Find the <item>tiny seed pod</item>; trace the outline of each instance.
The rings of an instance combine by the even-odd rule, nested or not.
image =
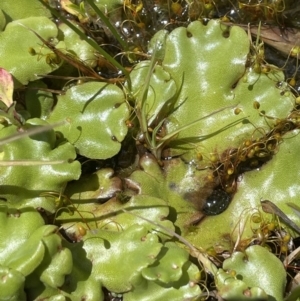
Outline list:
[[[204,3],[204,7],[207,11],[211,11],[213,8],[213,7],[212,3],[206,3],[205,5]]]
[[[128,128],[133,128],[134,126],[135,125],[131,122],[133,121],[127,120],[126,119],[125,123]]]
[[[246,153],[242,153],[239,157],[239,159],[241,162],[245,162],[247,158],[246,157]]]
[[[241,113],[242,111],[242,109],[240,108],[235,108],[234,110],[234,114],[237,115]]]
[[[230,195],[227,193],[222,189],[216,189],[207,197],[206,202],[203,208],[203,212],[207,215],[216,215],[220,214],[226,210],[230,202]]]
[[[137,4],[135,9],[135,13],[136,13],[140,12],[143,8],[143,3],[142,2],[138,4]]]
[[[77,228],[80,235],[81,236],[85,236],[87,231],[86,230],[83,226],[79,225]]]
[[[51,65],[52,63],[52,59],[50,55],[47,55],[45,60],[48,65]]]
[[[260,215],[255,214],[251,216],[251,221],[254,223],[261,223],[262,219]]]
[[[45,56],[45,60],[47,64],[51,66],[58,65],[60,64],[62,60],[61,59],[57,54],[53,53],[49,53]]]
[[[254,150],[257,151],[265,149],[265,144],[261,143],[259,143],[255,145]]]
[[[275,141],[268,142],[267,145],[267,150],[270,151],[274,151],[275,150],[278,143],[278,142],[275,138]]]
[[[290,234],[285,234],[287,235],[283,236],[283,240],[282,238],[283,242],[285,242],[286,243],[290,241],[291,237]]]
[[[217,254],[216,250],[212,247],[211,247],[207,249],[206,248],[206,253],[208,256],[215,257],[217,256]]]
[[[264,57],[265,53],[264,48],[259,48],[258,53],[260,57]]]
[[[7,120],[5,119],[6,118],[0,117],[0,124],[6,124],[7,122]]]
[[[257,109],[257,111],[260,107],[260,103],[258,101],[254,101],[253,104],[254,109]]]
[[[210,155],[210,159],[212,163],[216,163],[218,161],[218,157],[217,154],[213,153],[211,154]]]
[[[141,22],[137,23],[137,26],[142,29],[146,28],[145,27],[145,23]]]
[[[259,63],[255,63],[253,68],[254,72],[259,74],[260,72],[261,74],[261,65]]]
[[[234,270],[229,270],[228,273],[230,276],[235,277],[236,277],[237,272]]]
[[[291,55],[293,57],[297,57],[300,53],[300,46],[294,46],[291,50],[290,56]]]
[[[62,60],[59,56],[55,55],[55,56],[52,61],[54,62],[52,63],[59,65],[62,61]]]
[[[261,71],[261,72],[265,74],[270,72],[271,69],[269,65],[264,64],[263,66],[262,64]]]
[[[197,158],[200,162],[201,161],[203,160],[203,156],[199,151],[197,154]]]
[[[180,3],[176,2],[172,2],[171,7],[172,13],[177,14],[175,15],[180,15],[183,9]]]
[[[274,231],[276,227],[276,226],[274,222],[272,222],[267,225],[267,229],[270,231]]]
[[[80,85],[84,83],[85,81],[83,79],[79,79],[78,81],[77,79],[76,85]]]
[[[30,55],[35,56],[37,54],[34,48],[30,47],[29,46],[28,53],[29,51]]]
[[[214,176],[212,174],[207,176],[207,180],[210,182],[213,182],[214,180]]]
[[[277,132],[277,134],[276,132],[273,136],[273,138],[277,140],[281,140],[281,134]]]
[[[258,152],[255,154],[258,158],[265,158],[269,156],[270,155],[268,151],[264,150],[262,150]]]
[[[246,147],[249,147],[252,143],[252,141],[250,140],[246,140],[244,143],[245,148]]]
[[[233,168],[228,168],[227,170],[227,174],[230,175],[232,175],[234,172],[234,168],[232,167]]]
[[[263,234],[267,237],[268,237],[270,233],[268,232],[270,232],[267,227],[264,226],[262,229]]]
[[[221,21],[224,22],[230,22],[230,20],[226,15],[222,17],[221,16]]]
[[[292,78],[288,80],[288,84],[293,87],[296,85],[296,81],[295,77],[292,77]]]
[[[255,153],[255,151],[252,147],[247,154],[248,159],[249,158],[253,158],[253,157]]]
[[[281,253],[287,253],[288,251],[288,246],[286,244],[282,244],[284,245],[281,245],[280,249]]]

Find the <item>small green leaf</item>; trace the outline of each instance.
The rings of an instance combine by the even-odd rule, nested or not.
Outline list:
[[[44,250],[40,250],[39,255],[36,249],[40,242],[40,238],[34,239],[34,247],[31,249],[32,242],[27,243],[28,248],[26,251],[25,245],[26,245],[29,237],[38,229],[44,225],[44,222],[40,214],[33,208],[28,207],[21,209],[8,208],[7,204],[0,206],[0,254],[1,252],[0,260],[0,264],[10,266],[26,275],[39,264],[41,260],[40,253],[43,255]],[[18,268],[17,260],[23,268]],[[36,265],[32,268],[29,267],[25,269],[25,265],[31,266]],[[13,256],[12,256],[15,252],[17,253]]]
[[[92,273],[95,275],[96,279],[100,279],[104,287],[113,292],[120,293],[132,290],[137,285],[143,280],[141,273],[144,268],[153,263],[161,249],[162,245],[158,240],[158,236],[154,234],[148,233],[148,228],[138,225],[134,225],[123,231],[117,232],[98,230],[92,230],[96,234],[89,233],[86,237],[83,248],[87,251],[87,256],[93,264],[93,269]]]
[[[158,280],[141,282],[140,285],[135,287],[134,290],[124,294],[122,299],[125,301],[133,301],[137,300],[146,301],[151,301],[170,300],[174,301],[191,300],[198,300],[197,297],[199,297],[201,293],[201,290],[198,284],[200,276],[199,268],[194,264],[188,261],[182,267],[182,275],[177,281],[165,283]],[[170,257],[167,261],[162,264],[158,261],[154,263],[163,274],[165,279],[168,268],[165,270],[167,262],[171,263],[172,259]],[[179,247],[177,247],[179,252],[179,257],[181,257],[178,262],[183,258],[180,255]],[[169,275],[171,281],[172,276],[173,275]],[[173,262],[177,261],[174,257]],[[169,256],[166,254],[167,258]],[[162,258],[163,262],[165,260]]]
[[[264,247],[258,245],[254,245],[247,248],[245,252],[234,252],[231,257],[225,260],[222,268],[236,271],[237,278],[242,279],[245,284],[249,287],[258,287],[264,290],[269,296],[268,300],[283,300],[286,283],[286,272],[282,262],[273,254]]]
[[[31,118],[37,118],[46,119],[49,115],[52,109],[54,102],[53,94],[51,92],[47,91],[47,85],[38,79],[37,81],[31,82],[28,85],[25,94],[26,109],[30,112]]]
[[[57,128],[64,136],[71,143],[76,147],[78,153],[89,158],[100,159],[106,159],[111,157],[118,153],[121,147],[121,143],[126,135],[128,129],[125,123],[129,116],[129,110],[125,101],[125,96],[122,90],[115,85],[97,82],[89,82],[70,88],[65,95],[58,96],[58,102],[54,110],[49,119],[50,122],[65,120],[65,124]]]
[[[51,212],[55,210],[54,204],[44,199],[46,198],[40,196],[42,192],[53,191],[60,192],[65,186],[67,182],[79,178],[81,171],[79,162],[74,160],[76,156],[74,146],[67,142],[57,144],[56,137],[54,130],[50,129],[38,134],[28,136],[13,142],[7,143],[1,147],[1,160],[8,161],[29,160],[38,161],[49,161],[63,160],[63,163],[54,165],[45,163],[41,165],[32,164],[31,166],[0,166],[2,176],[0,180],[1,188],[1,197],[7,199],[9,203],[19,206],[23,206],[30,205],[34,207],[41,207]],[[37,118],[28,120],[22,129],[24,131],[49,125],[47,122]],[[8,138],[18,133],[19,129],[15,125],[11,125],[0,130],[0,139]],[[26,171],[26,176],[23,175]]]
[[[24,291],[24,286],[25,278],[23,274],[13,269],[8,268],[0,264],[0,300],[21,301],[26,301],[27,299],[26,295]]]
[[[104,294],[102,288],[102,284],[97,274],[92,273],[93,263],[87,258],[88,254],[83,247],[83,242],[74,244],[71,244],[65,241],[64,240],[63,246],[71,251],[73,259],[72,270],[70,274],[66,275],[64,284],[61,286],[60,291],[66,294],[70,294],[69,297],[72,300],[95,300],[104,301]],[[94,240],[98,241],[98,237]],[[52,296],[51,294],[48,295]]]
[[[82,177],[77,181],[71,182],[67,187],[65,193],[71,197],[72,201],[76,203],[82,201],[88,202],[99,201],[105,201],[110,198],[116,195],[116,193],[121,192],[122,188],[122,182],[120,178],[114,176],[114,171],[109,168],[103,168],[94,173],[86,175]]]
[[[61,30],[63,34],[66,47],[67,51],[71,51],[71,53],[67,54],[71,56],[72,52],[74,58],[80,61],[84,62],[84,64],[90,67],[95,67],[97,63],[97,57],[95,54],[95,49],[89,44],[85,41],[80,38],[77,33],[72,30],[69,26],[63,23],[62,22],[59,26],[59,30]],[[73,21],[73,25],[77,27],[79,31],[80,30],[83,31],[79,25],[75,24]]]
[[[189,261],[189,253],[172,242],[167,242],[162,249],[160,253],[157,258],[157,262],[150,266],[146,268],[141,272],[144,278],[150,281],[154,281],[158,280],[158,281],[166,284],[177,281],[181,278],[184,272],[186,263]]]
[[[52,240],[56,238],[60,241],[59,235],[53,233],[57,230],[57,227],[53,225],[43,225],[34,231],[26,241],[22,244],[21,248],[17,248],[14,252],[10,254],[12,256],[6,260],[6,265],[20,271],[23,275],[27,276],[33,272],[48,255],[48,249],[46,252],[46,246],[44,241],[46,237],[51,237]],[[57,248],[55,251],[57,252]],[[21,238],[24,239],[24,237]],[[49,264],[49,262],[46,263]]]
[[[259,287],[249,287],[248,283],[246,283],[241,275],[234,277],[222,269],[219,269],[215,277],[215,281],[218,293],[224,300],[233,301],[250,301],[250,300],[254,301],[258,300],[263,301],[276,301],[273,299],[269,299],[269,297],[263,289]]]
[[[1,0],[0,3],[0,8],[4,12],[7,19],[7,22],[12,22],[10,21],[22,19],[35,16],[37,17],[44,16],[48,18],[51,17],[51,13],[42,5],[41,1],[37,0],[17,0],[13,1],[7,0]]]
[[[51,52],[35,34],[28,29],[29,28],[36,32],[45,40],[55,39],[58,33],[58,30],[55,24],[49,19],[45,17],[30,17],[30,18],[18,20],[8,23],[3,32],[0,32],[0,65],[13,75],[15,88],[28,84],[28,82],[38,79],[37,74],[47,74],[58,68],[60,66],[49,65],[46,58]],[[37,55],[33,55],[30,53],[30,49],[34,49]]]

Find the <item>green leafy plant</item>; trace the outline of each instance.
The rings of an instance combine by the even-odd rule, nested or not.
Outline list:
[[[219,20],[195,21],[184,27],[158,31],[147,44],[135,45],[137,35],[151,36],[156,14],[146,2],[120,1],[100,2],[88,0],[78,2],[62,1],[62,8],[54,1],[26,1],[31,11],[19,9],[8,1],[0,2],[0,168],[1,172],[0,189],[0,254],[0,300],[112,300],[114,295],[126,300],[201,300],[209,297],[221,300],[297,300],[298,289],[287,287],[286,270],[282,260],[295,265],[290,244],[299,223],[297,208],[297,152],[299,125],[297,97],[286,83],[281,69],[268,64],[264,56],[264,44],[258,39],[253,43],[242,27],[225,25]],[[217,3],[198,1],[202,12],[196,10],[196,3],[167,2],[157,4],[156,10],[163,18],[167,13],[180,23],[186,10],[188,17],[212,14]],[[277,17],[281,7],[259,3],[258,8],[273,8]],[[117,42],[117,48],[107,44],[112,41]],[[53,22],[53,17],[59,18],[60,22]],[[64,10],[74,16],[64,15]]]

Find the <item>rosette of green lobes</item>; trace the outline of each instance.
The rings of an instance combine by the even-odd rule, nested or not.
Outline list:
[[[89,82],[80,85],[74,86],[67,90],[65,95],[58,96],[58,102],[48,120],[51,122],[66,121],[64,125],[57,127],[56,130],[62,133],[67,140],[74,145],[78,153],[89,158],[98,159],[106,159],[111,157],[118,153],[121,147],[121,143],[125,137],[128,129],[125,123],[129,116],[129,109],[125,100],[125,96],[122,90],[115,85],[97,82]]]
[[[167,243],[164,245],[159,242],[159,237],[154,233],[149,233],[148,227],[135,224],[123,230],[113,231],[100,229],[88,231],[84,238],[82,243],[76,244],[71,244],[69,247],[74,256],[72,273],[66,277],[66,281],[61,290],[70,294],[75,298],[81,296],[86,296],[86,300],[95,300],[96,295],[102,301],[104,296],[99,297],[101,285],[112,292],[123,295],[124,300],[158,300],[165,298],[169,300],[182,300],[186,298],[196,297],[200,292],[199,286],[195,284],[200,279],[200,273],[197,267],[189,261],[189,253],[173,243]]]
[[[131,291],[143,281],[142,270],[154,262],[162,247],[162,245],[155,234],[148,233],[147,228],[137,225],[135,225],[123,231],[107,231],[100,229],[88,231],[82,243],[76,244],[67,244],[73,255],[73,269],[70,275],[66,279],[65,283],[60,290],[70,293],[75,298],[80,297],[85,296],[85,300],[104,300],[101,290],[102,286],[115,293],[123,293]]]
[[[55,139],[56,135],[53,129],[49,129],[41,133],[24,137],[15,141],[5,143],[0,147],[1,151],[1,177],[0,181],[1,189],[0,196],[4,199],[12,206],[19,208],[30,205],[36,208],[40,207],[52,212],[55,210],[56,205],[53,198],[51,201],[40,195],[45,192],[53,191],[59,194],[64,188],[67,182],[74,180],[79,178],[81,172],[80,163],[74,160],[76,157],[75,147],[68,142]],[[0,129],[0,139],[4,140],[12,136],[18,134],[20,130],[14,125],[9,125]],[[22,127],[23,132],[27,130],[49,125],[46,121],[37,118],[28,120]],[[17,165],[13,165],[17,161],[22,161]]]
[[[166,242],[164,245],[155,262],[151,265],[142,271],[143,278],[149,281],[144,283],[128,294],[124,295],[124,300],[176,300],[180,301],[181,300],[192,299],[200,295],[201,291],[199,286],[196,284],[199,282],[201,274],[198,268],[189,259],[189,253],[173,242]]]
[[[170,235],[165,233],[159,226],[155,226],[139,217],[144,217],[169,229],[174,231],[174,226],[172,222],[167,219],[169,212],[169,208],[167,204],[163,199],[148,195],[138,195],[132,196],[129,201],[125,194],[125,203],[121,201],[122,195],[120,194],[115,197],[113,197],[119,191],[117,178],[108,179],[108,175],[112,172],[107,169],[103,169],[92,175],[88,175],[76,181],[74,181],[67,186],[65,193],[76,206],[77,211],[71,216],[67,210],[60,210],[57,215],[56,220],[64,224],[64,229],[73,236],[74,231],[76,237],[76,226],[73,230],[69,223],[79,222],[83,223],[83,227],[88,228],[84,223],[88,223],[88,227],[92,229],[97,228],[112,231],[117,231],[124,230],[134,225],[140,225],[147,226],[149,231],[155,230],[159,235],[162,240],[166,239],[170,239]],[[108,198],[106,197],[112,197],[102,204],[98,203]],[[123,211],[124,209],[134,213],[135,215]],[[79,189],[84,192],[78,192]],[[102,199],[103,195],[106,198]]]
[[[234,252],[231,257],[225,260],[223,264],[223,269],[230,271],[235,271],[236,274],[235,279],[230,277],[227,273],[227,279],[222,275],[222,271],[216,275],[216,283],[220,296],[226,300],[258,300],[279,301],[283,300],[286,283],[286,271],[281,261],[277,257],[262,246],[255,245],[250,247],[244,252]]]
[[[54,63],[52,51],[46,47],[40,39],[36,36],[34,32],[41,36],[44,40],[49,41],[55,45],[59,42],[56,39],[58,32],[56,24],[46,17],[29,17],[29,18],[13,21],[7,24],[3,32],[0,33],[0,66],[12,74],[14,79],[15,88],[25,85],[30,81],[38,79],[37,74],[48,74],[59,67],[60,63]],[[63,47],[63,43],[60,43],[59,48]],[[25,4],[19,4],[22,6]]]
[[[238,27],[225,28],[219,21],[211,20],[206,26],[197,21],[193,22],[186,28],[180,27],[168,34],[164,32],[155,37],[150,50],[157,56],[158,61],[156,67],[151,63],[144,62],[137,64],[132,73],[133,94],[136,98],[136,105],[138,110],[143,98],[143,89],[146,84],[147,96],[142,114],[148,127],[163,126],[157,132],[159,137],[156,142],[156,146],[166,136],[178,130],[166,146],[170,147],[167,156],[181,154],[180,159],[165,162],[164,172],[160,173],[161,177],[160,186],[165,190],[158,190],[156,181],[143,171],[135,171],[129,179],[138,186],[141,193],[158,193],[154,195],[165,200],[174,208],[177,216],[176,224],[184,231],[193,216],[189,195],[193,196],[194,202],[199,202],[196,207],[200,209],[208,196],[207,189],[208,178],[212,175],[213,171],[204,167],[211,166],[215,156],[218,160],[225,150],[237,149],[247,140],[260,137],[271,130],[277,118],[286,118],[294,106],[294,98],[289,91],[280,90],[278,83],[284,80],[284,73],[274,70],[267,74],[255,73],[252,66],[246,67],[250,44],[246,33]],[[219,217],[210,217],[205,220],[209,225],[206,231],[192,232],[189,237],[192,240],[197,239],[197,245],[219,240],[224,230],[224,223],[230,224],[232,215],[228,214],[228,218],[220,217],[222,221],[220,225],[216,221]],[[149,173],[157,175],[159,168],[152,159],[144,162]],[[180,132],[180,128],[198,120],[194,125]],[[147,74],[151,75],[149,85],[145,79]],[[198,152],[204,160],[198,162]],[[212,233],[216,233],[218,240],[214,239]],[[275,118],[265,118],[264,114]],[[242,208],[235,212],[241,214]],[[236,198],[230,203],[237,203]],[[160,89],[163,84],[165,89]]]
[[[72,256],[70,251],[61,245],[61,239],[57,234],[57,227],[52,225],[45,225],[42,217],[33,207],[25,207],[21,209],[12,208],[5,205],[0,205],[0,233],[1,237],[0,246],[0,269],[1,273],[0,290],[0,300],[34,300],[37,295],[47,287],[57,291],[58,287],[62,285],[64,281],[65,275],[71,272],[72,264]]]
[[[190,160],[196,160],[196,152],[201,152],[205,159],[213,152],[220,154],[226,149],[238,146],[246,138],[250,138],[256,127],[269,128],[265,120],[253,106],[255,100],[260,104],[260,108],[268,115],[278,118],[285,117],[293,107],[294,102],[291,95],[280,93],[282,92],[275,84],[284,79],[282,73],[273,71],[268,74],[257,74],[251,68],[246,68],[246,63],[249,52],[249,40],[244,30],[235,26],[228,28],[216,20],[212,20],[205,25],[198,21],[192,22],[187,28],[179,27],[170,33],[160,32],[154,37],[149,50],[158,57],[160,64],[153,69],[148,89],[148,95],[147,104],[143,113],[148,122],[148,126],[156,125],[165,117],[164,127],[168,134],[198,120],[196,124],[182,131],[169,142],[172,155],[184,153],[186,158]],[[133,90],[138,106],[141,98],[142,88],[147,84],[145,77],[150,71],[150,63],[142,62],[136,66],[131,74]],[[225,109],[207,118],[203,118],[223,108]],[[236,116],[237,108],[240,113]],[[194,152],[187,152],[187,150],[194,150]]]

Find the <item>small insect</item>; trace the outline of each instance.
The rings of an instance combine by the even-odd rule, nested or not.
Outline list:
[[[231,200],[231,198],[229,194],[222,189],[216,189],[207,197],[206,202],[202,210],[205,214],[210,216],[212,215],[216,215],[220,214],[226,210]]]

